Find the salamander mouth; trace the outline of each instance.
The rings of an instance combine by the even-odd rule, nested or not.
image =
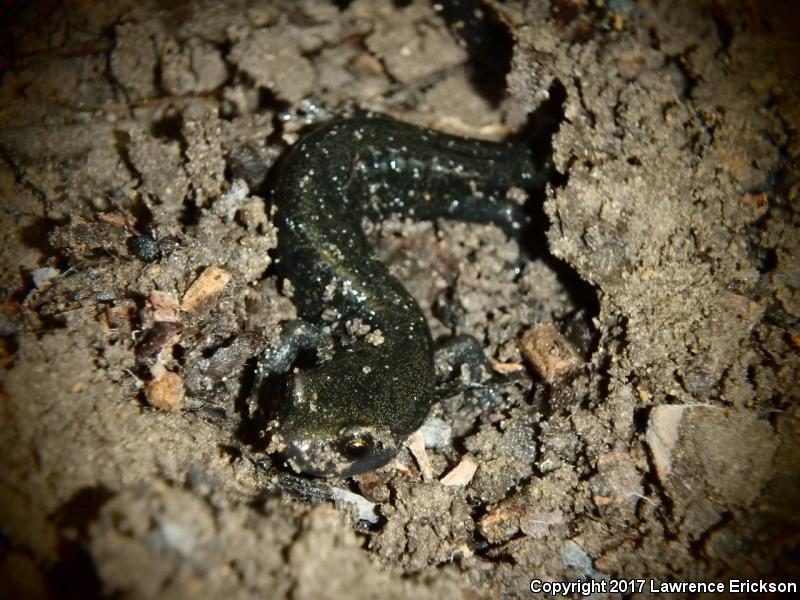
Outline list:
[[[318,477],[347,477],[377,468],[388,463],[396,453],[396,448],[379,445],[357,459],[345,457],[341,452],[340,445],[337,440],[325,439],[295,439],[287,441],[282,453],[287,464],[295,472]]]

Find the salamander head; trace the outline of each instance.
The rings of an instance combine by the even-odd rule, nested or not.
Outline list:
[[[335,476],[346,477],[383,466],[397,454],[408,432],[381,409],[388,405],[401,406],[408,398],[392,397],[389,403],[385,402],[387,393],[399,397],[402,392],[389,386],[387,377],[379,377],[360,368],[356,373],[335,361],[294,374],[287,379],[278,415],[278,427],[272,442],[277,441],[285,460],[293,470],[315,476]]]

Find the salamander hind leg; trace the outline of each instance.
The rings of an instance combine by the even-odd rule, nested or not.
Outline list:
[[[440,399],[449,397],[468,390],[486,386],[503,385],[512,383],[518,379],[513,376],[502,375],[495,372],[480,343],[474,336],[462,334],[451,338],[439,346],[434,355],[434,361],[436,373],[436,396]]]

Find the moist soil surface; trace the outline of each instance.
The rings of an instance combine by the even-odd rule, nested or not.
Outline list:
[[[484,44],[427,2],[354,1],[100,2],[76,1],[4,7],[0,96],[0,378],[0,580],[9,597],[224,598],[453,597],[528,596],[531,580],[799,580],[800,482],[800,307],[798,26],[789,2],[490,2],[483,5]],[[337,489],[338,502],[307,502],[282,489],[270,462],[265,411],[250,411],[255,357],[277,341],[281,323],[296,316],[290,290],[270,269],[276,240],[268,194],[272,166],[305,130],[358,107],[449,133],[494,140],[514,136],[552,156],[557,170],[546,192],[527,201],[534,227],[518,240],[489,225],[392,219],[365,226],[377,253],[420,303],[437,343],[462,333],[476,337],[494,367],[466,391],[437,402],[422,436],[377,472],[318,484]]]

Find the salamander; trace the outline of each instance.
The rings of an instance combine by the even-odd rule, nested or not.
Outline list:
[[[272,443],[295,472],[318,476],[349,476],[384,465],[397,453],[405,439],[423,423],[436,397],[433,340],[421,308],[373,252],[363,230],[363,219],[378,221],[392,215],[430,220],[440,218],[493,223],[514,235],[525,222],[523,206],[506,198],[509,188],[542,189],[548,180],[551,166],[537,160],[528,145],[461,138],[410,125],[381,115],[367,114],[325,123],[304,136],[280,162],[271,192],[278,242],[275,265],[280,276],[291,283],[292,297],[302,319],[285,324],[280,341],[258,359],[257,380],[288,372],[300,352],[318,348],[316,365],[286,374],[278,393]]]

